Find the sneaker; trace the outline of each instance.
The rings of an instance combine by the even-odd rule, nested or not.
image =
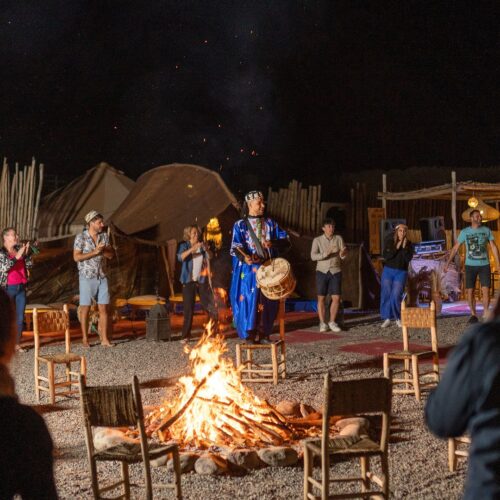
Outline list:
[[[260,339],[260,344],[272,344],[272,342],[269,337],[264,337]]]
[[[386,321],[385,319],[381,325],[381,328],[387,328],[390,324],[390,319],[386,319]]]
[[[328,325],[325,323],[320,323],[319,327],[319,331],[322,332],[327,332],[328,330]]]
[[[396,320],[396,324],[398,328],[401,328],[401,322],[398,318],[398,320]]]
[[[17,344],[15,348],[16,352],[25,353],[29,351],[27,349],[22,347],[18,345]]]
[[[470,318],[469,318],[467,323],[470,324],[478,323],[479,320],[477,316],[473,315],[471,315]]]
[[[334,321],[330,321],[328,324],[329,327],[332,332],[340,332],[341,330],[341,329]]]

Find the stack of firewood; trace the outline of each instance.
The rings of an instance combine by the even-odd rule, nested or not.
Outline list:
[[[35,159],[33,157],[31,165],[20,168],[17,162],[12,176],[6,158],[4,158],[0,181],[0,228],[15,227],[21,239],[35,239],[37,235],[37,223],[38,211],[43,183],[43,175],[44,165],[40,164],[37,168]]]
[[[267,201],[267,209],[269,214],[277,219],[280,223],[286,227],[294,229],[302,234],[315,234],[321,231],[322,220],[321,199],[321,185],[305,187],[301,183],[293,179],[289,184],[288,188],[282,188],[277,192],[273,192],[270,186],[268,190]]]

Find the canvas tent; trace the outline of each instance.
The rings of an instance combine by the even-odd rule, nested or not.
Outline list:
[[[204,228],[213,217],[217,217],[223,233],[222,246],[212,263],[212,270],[214,277],[214,285],[228,289],[231,269],[229,255],[230,235],[233,223],[238,217],[238,202],[217,172],[196,165],[176,163],[155,168],[139,177],[134,187],[111,218],[112,229],[119,235],[125,235],[136,241],[161,248],[162,260],[165,264],[170,291],[178,287],[179,266],[176,266],[176,248],[183,235],[183,228],[191,224],[197,224]]]
[[[106,163],[102,162],[66,186],[51,193],[43,198],[40,208],[38,231],[38,237],[42,239],[74,235],[82,231],[84,222],[84,217],[91,209],[96,209],[103,215],[106,221],[112,215],[134,186],[134,181]]]
[[[227,187],[218,173],[200,166],[176,163],[151,169],[138,178],[135,186],[111,218],[112,224],[125,234],[156,244],[165,244],[169,240],[181,238],[183,227],[196,222],[201,227],[205,226],[211,218],[221,213],[229,206],[238,207],[237,200]]]
[[[102,162],[66,186],[51,193],[43,198],[40,209],[39,226],[40,254],[36,256],[28,291],[29,302],[47,303],[69,301],[78,293],[78,275],[76,265],[73,259],[73,249],[74,235],[82,231],[86,213],[93,209],[100,211],[106,219],[113,214],[134,185],[134,181],[106,163]],[[110,263],[109,272],[113,296],[121,296],[150,289],[153,285],[148,281],[150,275],[155,276],[154,268],[157,264],[145,264],[145,266],[129,265],[139,252],[146,257],[148,249],[140,249],[131,242],[117,240],[113,242],[118,246],[117,257]],[[145,268],[150,265],[151,269]]]

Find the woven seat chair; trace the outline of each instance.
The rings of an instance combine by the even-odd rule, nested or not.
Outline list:
[[[462,437],[450,438],[448,440],[448,459],[449,471],[452,472],[456,471],[457,467],[458,458],[466,458],[469,454],[468,449],[468,445],[470,445],[471,441],[470,437],[466,436],[460,436]]]
[[[61,310],[48,310],[40,311],[36,308],[33,309],[34,353],[35,394],[39,403],[41,392],[45,392],[49,394],[51,404],[55,404],[56,396],[68,396],[78,393],[78,378],[80,374],[86,377],[86,357],[71,352],[71,343],[69,327],[69,317],[68,306],[66,303]],[[53,354],[41,354],[40,339],[40,334],[64,332],[65,340],[65,352]],[[56,365],[63,365],[65,369],[64,375],[56,377]],[[47,376],[42,375],[40,368],[43,363],[47,366]],[[76,371],[71,366],[77,363],[80,370]]]
[[[285,332],[284,318],[285,300],[280,300],[278,317],[279,319],[279,332],[280,336],[279,340],[266,344],[236,344],[236,367],[244,366],[240,371],[240,377],[242,382],[271,382],[277,386],[280,377],[286,379],[286,355]],[[270,352],[271,356],[270,362],[257,362],[253,355],[254,351],[261,352],[266,351]],[[245,357],[243,360],[243,353],[245,353]]]
[[[407,307],[403,300],[401,308],[401,320],[403,340],[403,350],[386,353],[384,353],[383,358],[384,375],[388,378],[391,361],[403,361],[403,370],[398,372],[396,376],[392,378],[393,388],[393,393],[406,394],[414,394],[417,400],[421,401],[421,389],[435,386],[439,381],[439,362],[438,345],[435,302],[431,301],[429,308]],[[427,350],[421,351],[410,350],[409,345],[409,337],[408,328],[426,328],[430,330],[431,347]],[[432,358],[432,370],[424,372],[420,372],[419,362],[426,358]],[[421,378],[427,375],[431,375],[432,380],[429,382],[423,382]],[[394,387],[404,385],[404,388],[400,388]],[[402,378],[396,378],[398,374],[400,377],[402,373]]]
[[[322,434],[320,438],[311,438],[303,441],[304,455],[304,499],[367,498],[374,496],[389,497],[388,443],[391,409],[391,381],[387,378],[374,378],[335,382],[331,381],[329,373],[325,376],[324,391],[325,398],[322,425]],[[376,412],[381,415],[381,430],[379,439],[375,441],[367,437],[357,436],[330,437],[330,416],[349,416]],[[330,478],[330,468],[332,459],[345,460],[359,459],[361,473],[357,476]],[[330,483],[355,482],[361,483],[361,491],[330,494]],[[370,458],[379,457],[382,471],[381,477],[370,470]],[[321,472],[319,480],[313,476],[314,457],[321,457]],[[314,495],[314,489],[320,490],[320,495]]]
[[[94,499],[101,499],[103,493],[113,490],[123,485],[123,494],[114,498],[130,499],[131,487],[129,476],[129,464],[143,463],[145,486],[145,495],[140,498],[153,499],[153,487],[166,489],[173,489],[177,499],[182,498],[181,487],[179,452],[176,444],[164,445],[156,445],[148,442],[145,431],[143,410],[138,379],[134,376],[132,385],[110,386],[100,386],[86,387],[85,380],[82,376],[80,382],[81,406],[85,429],[87,451],[90,469]],[[94,447],[92,427],[127,427],[136,426],[139,432],[139,442],[122,444],[97,452]],[[151,476],[150,461],[166,454],[171,454],[173,458],[174,472],[174,483],[152,484]],[[102,487],[99,486],[97,465],[99,461],[121,462],[121,480]]]

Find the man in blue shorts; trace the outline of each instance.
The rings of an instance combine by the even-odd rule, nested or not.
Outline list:
[[[114,251],[109,242],[108,235],[103,231],[104,227],[103,216],[95,210],[91,210],[84,218],[88,228],[75,237],[73,256],[79,271],[80,307],[80,320],[84,346],[88,348],[88,319],[92,298],[97,301],[99,313],[99,333],[102,346],[112,347],[108,335],[108,306],[110,299],[108,285],[104,267],[105,261],[114,257]]]
[[[488,245],[494,256],[496,264],[496,268],[499,269],[499,254],[491,230],[487,227],[482,225],[482,217],[479,210],[475,209],[470,212],[471,225],[461,231],[457,241],[451,251],[447,262],[444,268],[444,272],[447,272],[449,264],[453,259],[458,251],[460,245],[465,243],[466,247],[465,272],[465,287],[467,300],[471,313],[468,323],[475,323],[478,321],[474,294],[474,290],[477,277],[479,277],[481,288],[483,307],[483,316],[486,316],[489,308],[489,291],[491,283],[491,272],[488,254]]]

